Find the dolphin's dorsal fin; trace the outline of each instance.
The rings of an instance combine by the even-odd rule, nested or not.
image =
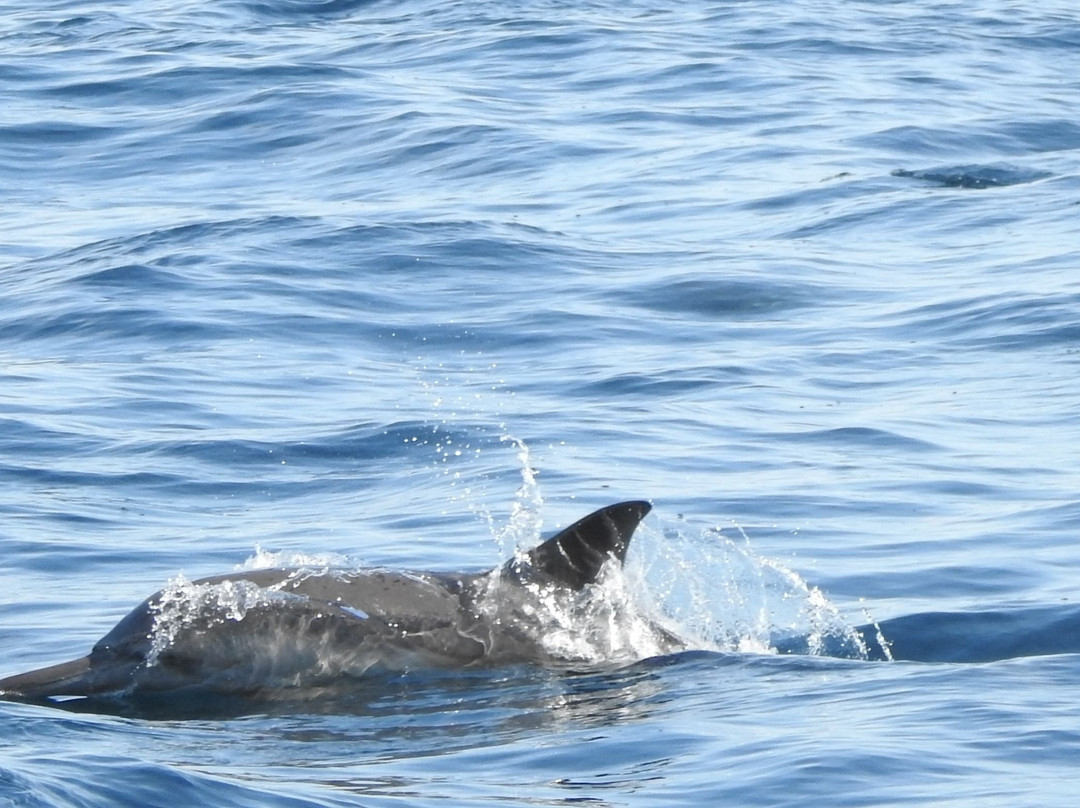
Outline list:
[[[540,580],[578,590],[595,581],[604,563],[611,557],[623,562],[631,538],[639,523],[651,509],[650,503],[643,501],[629,501],[602,508],[581,519],[525,554],[524,559],[513,559],[504,566],[503,572],[521,581]]]

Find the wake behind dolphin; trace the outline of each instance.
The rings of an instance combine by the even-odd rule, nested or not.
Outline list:
[[[45,702],[59,697],[138,696],[189,692],[271,698],[314,691],[380,671],[532,663],[554,666],[568,661],[551,639],[550,604],[574,598],[596,581],[609,559],[622,564],[634,530],[652,507],[645,501],[631,501],[610,506],[590,514],[520,557],[488,572],[464,574],[394,572],[380,569],[350,570],[263,569],[216,576],[167,588],[151,596],[120,621],[84,658],[0,679],[0,698]],[[658,654],[680,649],[678,638],[651,622],[645,627]]]

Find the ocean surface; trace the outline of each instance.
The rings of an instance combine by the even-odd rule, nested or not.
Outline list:
[[[0,24],[0,677],[82,655],[139,601],[168,583],[270,562],[453,571],[489,569],[593,509],[626,498],[653,502],[619,584],[687,641],[688,651],[659,657],[627,640],[609,654],[585,648],[573,671],[526,667],[402,673],[345,704],[312,702],[198,716],[112,713],[0,701],[0,806],[57,807],[616,806],[1074,806],[1080,781],[1080,16],[1071,2],[627,2],[364,0],[11,1]]]

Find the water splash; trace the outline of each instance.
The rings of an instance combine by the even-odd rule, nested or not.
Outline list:
[[[644,611],[618,565],[607,565],[597,582],[575,592],[546,582],[524,582],[505,579],[498,570],[479,583],[482,589],[474,604],[485,625],[500,626],[499,631],[475,637],[485,644],[488,654],[494,659],[513,657],[522,648],[530,648],[526,656],[543,658],[546,664],[597,667],[619,666],[684,649],[680,639],[660,626],[652,614]]]
[[[185,630],[197,624],[208,627],[231,621],[241,621],[251,609],[270,603],[285,595],[244,580],[229,580],[216,583],[193,583],[181,574],[170,580],[149,608],[154,618],[149,636],[151,646],[145,662],[148,667],[156,664],[162,653],[166,652]]]
[[[506,440],[506,426],[500,415],[515,394],[507,389],[505,380],[499,378],[492,384],[492,376],[497,373],[498,365],[486,359],[482,351],[462,352],[452,361],[437,361],[418,354],[410,360],[420,392],[420,401],[427,400],[429,411],[424,428],[403,440],[412,447],[430,452],[430,470],[446,479],[450,503],[466,502],[474,511],[481,512],[473,503],[488,498],[489,477],[495,474],[492,467],[485,464],[485,453]]]
[[[543,499],[536,470],[532,467],[530,449],[524,441],[506,433],[500,440],[512,444],[517,450],[516,456],[522,481],[516,492],[509,520],[495,535],[504,556],[513,553],[519,555],[539,541],[543,525],[542,513]]]
[[[475,503],[470,505],[471,510],[482,518],[499,548],[501,557],[520,556],[540,541],[543,524],[542,510],[543,498],[537,472],[533,465],[529,446],[523,440],[505,432],[500,438],[500,442],[511,445],[515,448],[521,481],[514,495],[509,516],[505,522],[500,523],[490,508],[485,503]]]
[[[276,568],[293,568],[310,570],[314,573],[323,573],[335,568],[353,569],[362,567],[361,561],[351,556],[339,553],[306,553],[291,551],[275,551],[267,550],[257,543],[253,555],[235,567],[235,571],[249,571]]]
[[[887,639],[881,627],[876,619],[872,616],[867,608],[863,606],[862,611],[865,621],[874,631],[874,639],[884,660],[890,662],[895,661],[892,651],[892,642]],[[864,601],[860,597],[860,604]]]
[[[662,625],[662,617],[649,609],[647,604],[634,594],[632,583],[617,565],[607,565],[596,584],[569,598],[560,598],[557,593],[549,593],[543,602],[550,622],[543,630],[542,644],[552,656],[594,664],[619,665],[663,655],[684,649],[684,642],[679,636]]]
[[[738,542],[715,529],[695,533],[683,527],[658,533],[642,526],[625,569],[634,591],[652,602],[641,607],[666,616],[687,648],[734,653],[787,653],[867,659],[869,653],[863,638],[819,588],[809,585],[802,577],[776,560],[761,557],[752,550],[744,534]]]

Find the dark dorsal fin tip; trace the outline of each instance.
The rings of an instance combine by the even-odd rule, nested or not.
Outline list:
[[[639,523],[651,509],[651,503],[641,500],[624,502],[602,508],[579,520],[527,553],[524,561],[513,560],[504,569],[519,579],[538,580],[555,583],[576,590],[595,581],[605,562],[611,557],[623,562],[632,536]]]

